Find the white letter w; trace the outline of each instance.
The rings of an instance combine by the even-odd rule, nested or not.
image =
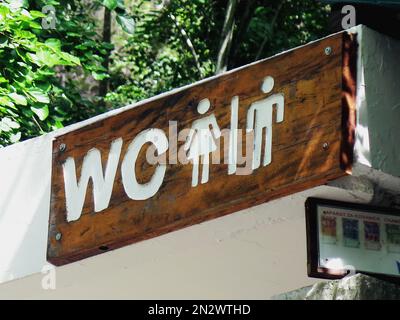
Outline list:
[[[74,158],[69,156],[63,166],[65,189],[67,216],[68,223],[79,219],[81,215],[85,199],[88,183],[90,178],[92,179],[93,187],[94,209],[96,213],[107,208],[109,204],[112,192],[115,176],[119,161],[123,141],[120,137],[112,142],[104,175],[103,171],[100,152],[97,148],[90,149],[84,158],[81,171],[81,176],[79,182],[77,180],[75,162]]]

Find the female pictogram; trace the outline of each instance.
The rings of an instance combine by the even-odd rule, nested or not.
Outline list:
[[[208,183],[209,175],[209,161],[210,153],[218,149],[217,148],[216,140],[221,136],[221,132],[216,120],[215,114],[211,114],[211,115],[204,117],[193,122],[189,135],[184,145],[184,149],[187,153],[187,158],[192,161],[193,166],[192,171],[192,186],[194,187],[198,185],[200,164],[202,165],[201,184]],[[199,102],[197,109],[199,114],[204,114],[210,109],[210,103],[209,99],[204,99]]]

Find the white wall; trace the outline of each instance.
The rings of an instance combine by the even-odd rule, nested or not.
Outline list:
[[[358,70],[357,93],[357,107],[356,152],[356,161],[367,166],[398,177],[400,176],[400,145],[399,141],[400,135],[400,40],[395,40],[387,36],[382,35],[364,26],[362,32],[359,32],[359,42],[360,40]]]

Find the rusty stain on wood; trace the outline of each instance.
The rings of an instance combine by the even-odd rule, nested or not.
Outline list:
[[[351,168],[351,140],[354,116],[353,110],[355,97],[353,63],[354,55],[350,54],[355,40],[342,33],[206,81],[198,85],[150,101],[56,138],[53,144],[53,158],[50,214],[47,257],[52,264],[61,265],[214,218],[312,187],[342,176]],[[111,142],[121,136],[123,140],[121,159],[126,154],[129,143],[142,131],[148,128],[159,128],[169,135],[169,121],[177,121],[178,131],[190,127],[193,121],[199,118],[196,107],[201,99],[208,98],[212,104],[207,114],[214,114],[221,129],[230,127],[230,105],[233,96],[239,96],[238,128],[246,129],[246,112],[251,104],[267,96],[260,89],[261,82],[267,76],[271,76],[276,80],[272,93],[283,93],[285,98],[285,121],[273,124],[272,161],[268,166],[261,166],[250,175],[228,175],[228,164],[210,164],[210,177],[208,183],[191,186],[192,164],[168,164],[162,185],[154,196],[146,200],[133,201],[124,192],[121,175],[121,163],[119,163],[108,209],[94,213],[92,182],[88,185],[82,214],[78,220],[70,222],[66,221],[66,199],[64,187],[63,164],[68,157],[74,157],[76,165],[76,176],[80,177],[83,159],[89,150],[95,147],[101,151],[103,169],[106,163]],[[147,163],[145,157],[147,147],[143,147],[135,166],[138,182],[145,183],[153,175],[155,168]],[[177,148],[167,154],[167,158],[174,157],[184,142],[179,142]],[[327,57],[323,51],[329,46],[333,52]],[[67,147],[62,153],[58,148],[63,142]],[[62,234],[61,240],[54,239],[57,232]],[[228,144],[221,140],[221,146],[226,149]],[[329,147],[323,148],[325,142]]]

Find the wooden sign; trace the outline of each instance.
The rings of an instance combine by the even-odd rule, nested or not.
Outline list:
[[[354,116],[355,87],[354,83],[355,43],[352,35],[341,33],[311,44],[201,82],[137,105],[120,113],[55,138],[53,145],[53,157],[50,218],[48,240],[48,261],[60,265],[246,208],[279,197],[319,185],[344,175],[351,169]]]

